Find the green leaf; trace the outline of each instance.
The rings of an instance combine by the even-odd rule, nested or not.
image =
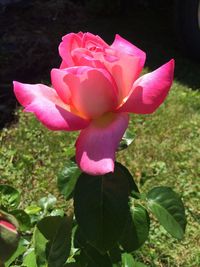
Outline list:
[[[119,168],[121,174],[128,179],[129,185],[129,192],[130,196],[132,194],[134,198],[139,198],[134,195],[134,194],[139,195],[139,190],[133,178],[133,177],[127,168],[120,163],[119,162],[115,162],[115,166],[117,166],[118,170]]]
[[[121,260],[121,251],[118,244],[116,244],[113,248],[109,250],[109,253],[112,263],[118,264]]]
[[[61,193],[67,200],[70,198],[71,198],[75,185],[79,176],[81,172],[77,165],[72,161],[71,160],[68,164],[62,171],[58,176],[57,181],[58,188]]]
[[[62,267],[81,267],[79,264],[74,262],[75,263],[67,263]]]
[[[19,242],[18,246],[16,250],[12,255],[5,263],[5,267],[9,267],[14,261],[26,251],[26,246],[24,246],[24,244],[23,239],[20,239]]]
[[[112,264],[110,259],[107,253],[103,255],[101,254],[91,246],[88,245],[87,248],[83,249],[82,249],[81,253],[84,254],[85,259],[86,257],[87,266],[90,267],[101,267],[99,266],[106,267],[112,267]]]
[[[29,251],[27,251],[26,255],[24,257],[22,266],[31,267],[37,267],[36,258],[36,257],[35,253],[34,248],[30,248]]]
[[[123,253],[125,254],[122,254],[122,267],[133,267],[134,265],[134,260],[132,255],[127,253]]]
[[[76,226],[75,225],[75,229],[73,229],[74,233],[73,244],[74,242],[74,248],[78,248],[80,249],[84,247],[85,245],[86,247],[87,241],[81,232],[80,228]]]
[[[153,213],[160,223],[166,230],[168,232],[174,237],[178,239],[182,239],[185,231],[186,223],[185,211],[183,203],[180,198],[171,188],[167,187],[159,186],[161,187],[156,187],[151,190],[147,195],[148,204],[149,208],[151,211]]]
[[[148,266],[140,262],[135,261],[133,267],[146,267]]]
[[[31,223],[29,215],[24,211],[19,209],[15,210],[14,210],[10,213],[13,215],[14,215],[17,220],[19,224],[19,228],[21,232],[25,231],[30,230],[31,226]]]
[[[46,197],[44,197],[40,199],[38,203],[41,208],[46,212],[53,209],[53,208],[57,201],[56,197],[50,194]]]
[[[127,253],[123,253],[125,254],[122,254],[122,267],[147,267],[146,265],[140,262],[135,261],[132,255]]]
[[[120,151],[125,149],[134,141],[135,137],[135,132],[133,130],[127,129],[125,132],[119,145],[117,151]]]
[[[48,257],[48,263],[49,267],[60,267],[67,259],[70,253],[71,243],[71,222],[67,217],[63,217],[61,222],[59,228],[58,228],[55,236],[53,241],[51,242],[51,246]]]
[[[0,206],[9,210],[17,208],[20,202],[20,196],[19,191],[12,187],[8,185],[0,185]]]
[[[48,242],[48,239],[46,238],[45,237],[37,227],[36,227],[33,235],[34,247],[36,258],[36,262],[38,267],[47,267],[46,249],[46,246]],[[52,230],[53,232],[53,229]]]
[[[71,219],[65,217],[54,216],[50,217],[47,217],[41,220],[38,224],[34,233],[34,245],[36,257],[36,260],[38,267],[46,266],[51,267],[59,267],[63,265],[66,261],[69,255],[71,246]]]
[[[33,205],[29,206],[25,208],[25,212],[29,215],[36,215],[42,210],[41,207],[40,207],[36,205]]]
[[[75,234],[76,243],[80,249],[80,254],[77,258],[81,265],[81,266],[94,267],[101,267],[99,266],[108,267],[112,267],[111,259],[107,253],[103,255],[98,252],[100,251],[97,250],[89,244],[82,234],[78,228]]]
[[[104,253],[111,248],[119,239],[125,225],[128,212],[128,199],[130,191],[130,183],[129,185],[130,174],[123,171],[120,165],[116,163],[114,173],[110,173],[100,176],[92,176],[85,173],[81,174],[76,185],[74,195],[74,205],[76,218],[81,231],[87,240],[97,249],[102,253]]]
[[[123,233],[120,239],[120,244],[126,252],[131,252],[141,247],[147,239],[149,234],[150,222],[149,216],[148,213],[144,207],[138,204],[134,205],[131,205],[130,210],[130,215],[127,220],[127,224],[126,225]]]
[[[50,215],[51,216],[59,216],[63,217],[64,215],[64,210],[62,209],[53,209]]]

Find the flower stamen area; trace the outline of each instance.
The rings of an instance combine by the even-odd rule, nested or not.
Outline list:
[[[98,118],[93,120],[93,122],[92,122],[95,127],[103,128],[106,127],[114,121],[117,115],[116,114],[111,112],[108,112],[102,115],[102,116]]]

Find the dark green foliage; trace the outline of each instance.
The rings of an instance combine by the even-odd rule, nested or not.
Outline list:
[[[67,201],[71,196],[72,198],[74,188],[79,176],[81,172],[77,165],[77,164],[72,161],[69,161],[68,164],[66,164],[65,168],[60,172],[58,176],[57,181],[58,188],[60,192],[65,198]]]
[[[164,228],[173,236],[178,239],[182,239],[184,235],[186,224],[185,210],[184,207],[183,203],[180,198],[171,188],[167,187],[157,187],[149,191],[147,195],[148,205],[150,209],[155,216]]]
[[[130,211],[124,231],[120,239],[120,244],[126,252],[131,252],[140,248],[148,238],[150,225],[150,219],[147,210],[142,206],[138,204],[134,205],[133,203],[130,207]]]
[[[119,237],[122,232],[125,225],[128,214],[128,199],[130,190],[129,179],[121,168],[119,164],[116,164],[114,173],[110,173],[102,176],[91,176],[85,173],[81,174],[76,185],[74,199],[75,215],[82,232],[92,245],[98,249],[101,253],[105,253],[108,250],[113,247],[115,243],[119,240]]]
[[[71,246],[71,220],[66,217],[53,216],[51,217],[47,217],[40,221],[37,225],[36,229],[35,229],[33,238],[34,242],[34,247],[36,258],[37,266],[40,267],[48,265],[50,267],[59,267],[63,265],[67,259],[69,255]]]

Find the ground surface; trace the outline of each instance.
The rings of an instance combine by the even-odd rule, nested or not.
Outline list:
[[[115,33],[119,33],[146,51],[148,58],[145,71],[150,71],[174,57],[176,61],[175,83],[167,100],[156,113],[150,116],[133,116],[130,127],[136,134],[136,139],[126,152],[119,152],[118,160],[126,164],[135,178],[142,191],[146,191],[153,186],[158,185],[172,186],[182,197],[185,203],[188,222],[185,238],[181,243],[167,235],[163,229],[158,227],[156,221],[152,224],[150,238],[141,251],[136,255],[150,266],[171,267],[195,267],[200,266],[200,254],[199,250],[200,244],[200,215],[199,211],[200,187],[200,77],[200,65],[189,60],[178,50],[175,37],[171,30],[171,13],[164,10],[148,10],[136,8],[123,15],[91,16],[84,19],[82,25],[76,25],[77,30],[91,31],[102,36],[110,43],[113,39]],[[0,167],[1,183],[7,183],[15,186],[22,191],[24,206],[49,193],[58,194],[56,187],[56,176],[59,170],[65,165],[65,161],[73,154],[73,146],[77,133],[73,134],[58,132],[51,132],[41,126],[31,114],[27,114],[17,111],[19,121],[3,129],[0,133]],[[35,80],[37,75],[39,83],[43,79],[42,73],[36,75],[31,81]],[[59,41],[61,36],[68,31],[64,31],[57,35],[55,43]]]

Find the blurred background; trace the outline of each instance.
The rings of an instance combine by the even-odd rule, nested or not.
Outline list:
[[[70,32],[89,31],[102,37],[109,43],[113,42],[116,32],[148,53],[146,65],[151,71],[171,58],[175,58],[176,62],[176,69],[175,78],[191,88],[196,89],[200,86],[200,4],[200,0],[168,0],[164,1],[152,0],[103,0],[99,1],[95,0],[22,0],[0,0],[0,94],[0,128],[13,119],[13,111],[16,106],[16,102],[12,92],[12,81],[16,80],[29,83],[36,83],[42,81],[49,82],[49,72],[51,68],[59,66],[60,60],[57,50],[62,36]]]

